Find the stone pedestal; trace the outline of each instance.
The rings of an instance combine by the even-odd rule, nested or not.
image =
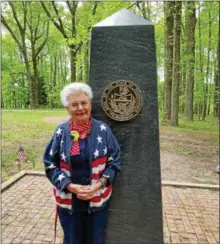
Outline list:
[[[104,121],[108,123],[112,129],[121,147],[122,173],[117,179],[113,189],[113,194],[110,206],[110,212],[106,240],[106,244],[135,244],[141,243],[145,244],[162,243],[163,239],[161,190],[160,160],[158,118],[157,89],[156,55],[155,44],[154,27],[151,22],[137,16],[126,9],[123,9],[92,27],[92,34],[90,58],[90,68],[89,83],[94,91],[93,110],[93,117]],[[141,97],[141,103],[138,102],[138,96],[139,92]],[[132,111],[133,115],[129,116],[129,111]],[[131,106],[134,106],[133,111]]]

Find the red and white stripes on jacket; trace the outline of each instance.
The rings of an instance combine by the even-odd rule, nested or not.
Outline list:
[[[95,193],[93,197],[90,201],[90,207],[101,207],[105,201],[106,201],[110,198],[112,191],[112,185],[107,186],[109,187],[105,187],[99,190]],[[106,166],[107,159],[107,155],[99,158],[92,161],[92,167],[91,184],[96,184],[97,181],[101,176]],[[72,193],[67,193],[56,188],[54,188],[54,193],[57,205],[58,205],[63,208],[71,210],[72,208]],[[68,163],[61,161],[60,163],[60,167],[63,172],[69,177],[70,177],[70,167]]]
[[[112,185],[108,185],[110,186],[101,189],[96,192],[93,197],[90,201],[90,207],[101,207],[103,203],[109,199],[111,195],[112,191]],[[91,178],[92,182],[92,186],[94,183],[95,185],[97,181],[101,176],[106,166],[107,158],[107,156],[102,156],[104,157],[101,157],[92,161],[92,176]]]

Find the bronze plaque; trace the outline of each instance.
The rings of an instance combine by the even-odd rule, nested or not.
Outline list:
[[[106,87],[103,93],[101,100],[103,109],[107,116],[108,116],[112,119],[118,121],[127,121],[137,116],[141,109],[142,103],[141,92],[139,88],[133,83],[129,81],[125,80],[119,80],[111,83]]]

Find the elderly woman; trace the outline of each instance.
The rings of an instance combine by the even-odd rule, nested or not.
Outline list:
[[[93,96],[91,88],[87,84],[81,83],[72,83],[64,87],[61,93],[61,100],[64,106],[71,118],[65,123],[58,126],[45,150],[44,157],[45,172],[49,180],[54,186],[54,191],[57,207],[57,211],[64,234],[64,244],[103,244],[108,212],[108,204],[112,191],[112,185],[117,174],[120,170],[120,148],[110,128],[103,122],[96,120],[91,117],[91,101]]]

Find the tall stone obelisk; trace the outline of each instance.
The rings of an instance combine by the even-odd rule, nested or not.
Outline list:
[[[154,26],[151,22],[136,15],[126,9],[122,9],[94,26],[93,25],[92,32],[90,59],[90,68],[89,83],[92,87],[94,92],[93,111],[93,117],[99,119],[106,121],[111,127],[121,147],[122,171],[113,188],[113,193],[110,205],[108,226],[106,238],[106,244],[136,244],[140,243],[145,244],[161,244],[163,240],[162,207],[161,192],[160,157],[159,142],[157,90],[157,81],[156,56]]]

